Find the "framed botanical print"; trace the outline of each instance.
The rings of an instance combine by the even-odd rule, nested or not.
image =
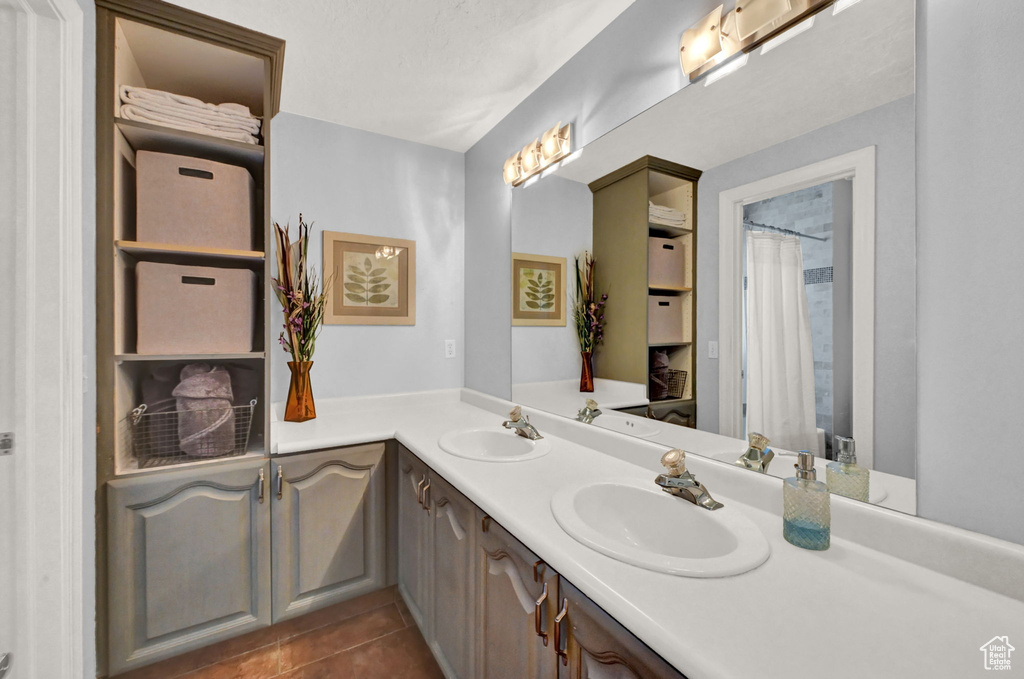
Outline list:
[[[415,325],[415,241],[328,231],[323,231],[323,270],[326,276],[333,276],[323,321],[328,324],[367,325]]]
[[[512,253],[512,326],[566,326],[566,258],[518,253]]]

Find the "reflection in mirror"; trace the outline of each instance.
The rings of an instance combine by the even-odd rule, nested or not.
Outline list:
[[[585,147],[575,161],[512,193],[512,250],[527,261],[564,261],[568,312],[564,324],[516,323],[512,330],[512,397],[515,402],[784,478],[792,475],[797,450],[813,451],[821,480],[867,468],[869,486],[844,492],[873,503],[911,513],[916,509],[915,263],[914,1],[861,2],[840,14],[818,13],[813,27],[767,53],[751,53],[744,67],[714,82],[700,80]],[[602,341],[593,354],[594,391],[580,391],[584,360],[571,313],[577,256],[594,253],[596,290],[607,293]]]

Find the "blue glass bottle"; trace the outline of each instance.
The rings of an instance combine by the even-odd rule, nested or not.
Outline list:
[[[816,480],[816,472],[814,468],[814,455],[807,451],[799,451],[796,467],[796,476],[785,480],[783,488],[784,511],[783,516],[783,534],[785,539],[793,545],[810,550],[827,550],[830,545],[830,494],[826,484]]]

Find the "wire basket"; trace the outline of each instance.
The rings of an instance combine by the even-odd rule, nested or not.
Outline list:
[[[159,467],[204,459],[230,457],[246,454],[257,399],[247,405],[200,410],[175,410],[149,413],[146,404],[139,405],[123,420],[124,440],[141,468]]]
[[[650,373],[650,401],[673,399],[682,399],[684,391],[687,375],[686,371],[664,368]]]

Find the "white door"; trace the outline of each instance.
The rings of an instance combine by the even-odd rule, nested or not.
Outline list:
[[[82,461],[82,201],[82,10],[74,0],[0,0],[0,432],[14,434],[14,450],[6,449],[0,437],[0,679],[68,678],[94,675],[94,665],[84,657],[84,647],[92,645],[92,633],[83,629],[94,613],[83,610],[85,590],[82,563],[92,544],[82,540],[82,528],[92,515],[91,493],[83,495]]]

